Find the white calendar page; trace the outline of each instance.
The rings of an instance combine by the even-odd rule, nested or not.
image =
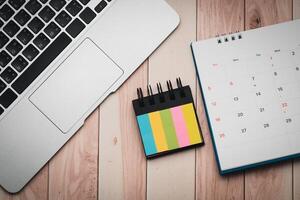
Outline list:
[[[192,43],[192,49],[211,130],[216,153],[221,173],[225,173],[257,165],[300,155],[300,33],[300,20],[294,21],[211,39]]]

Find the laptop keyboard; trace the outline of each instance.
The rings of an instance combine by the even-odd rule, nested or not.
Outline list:
[[[93,10],[87,6],[90,0],[0,0],[0,116],[26,89],[50,64],[95,18],[112,0],[99,0],[99,3]]]

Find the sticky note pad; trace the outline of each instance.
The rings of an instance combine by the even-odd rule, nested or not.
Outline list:
[[[137,121],[146,157],[150,158],[156,156],[184,149],[198,145],[204,144],[203,138],[201,132],[194,106],[191,92],[189,86],[184,87],[180,87],[176,89],[172,89],[172,95],[168,92],[148,96],[142,99],[140,98],[133,101],[133,105],[135,110]]]

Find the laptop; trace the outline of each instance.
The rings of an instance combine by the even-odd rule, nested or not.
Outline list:
[[[73,135],[83,125],[85,120],[90,114],[106,97],[117,89],[167,37],[179,25],[179,18],[175,11],[163,0],[0,0],[0,128],[0,185],[10,193],[15,193],[21,190],[32,178]]]

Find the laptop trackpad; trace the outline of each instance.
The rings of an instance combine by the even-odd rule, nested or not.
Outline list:
[[[86,113],[104,94],[107,94],[109,89],[124,72],[109,58],[89,39],[85,39],[81,44],[54,72],[34,93],[30,98],[30,101],[45,115],[64,133],[67,133]]]

